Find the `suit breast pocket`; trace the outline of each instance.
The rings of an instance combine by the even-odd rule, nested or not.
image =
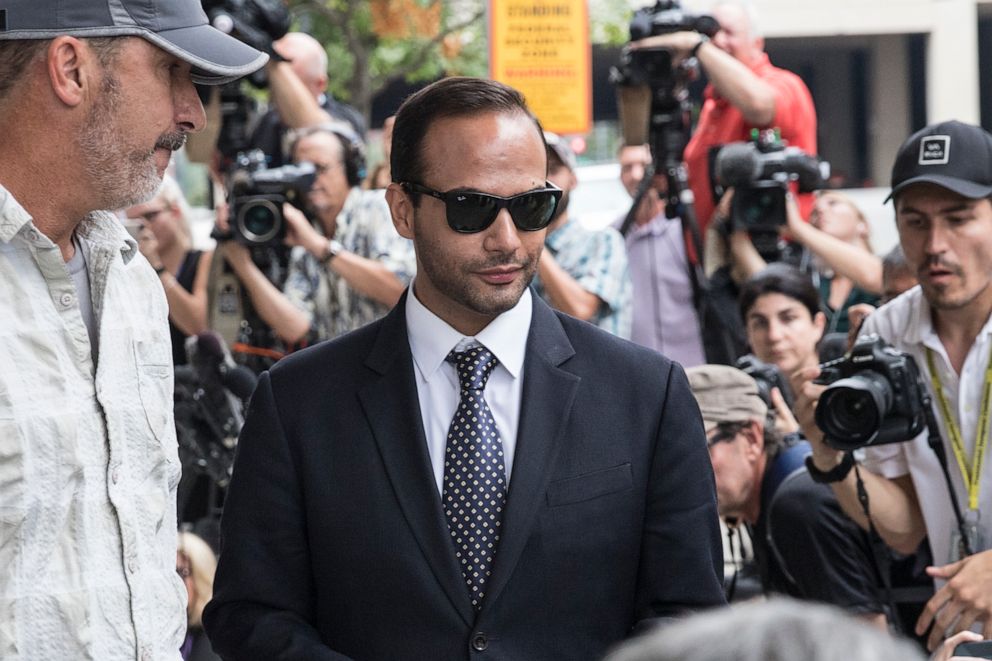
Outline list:
[[[611,494],[626,491],[632,489],[632,474],[630,462],[621,465],[599,470],[569,478],[558,480],[549,484],[547,491],[547,502],[550,507],[554,507],[587,501]]]

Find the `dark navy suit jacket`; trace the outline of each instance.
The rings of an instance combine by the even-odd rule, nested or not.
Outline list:
[[[481,611],[475,613],[455,557],[428,456],[405,320],[405,298],[384,320],[285,358],[261,379],[249,407],[223,517],[223,544],[213,597],[203,617],[214,648],[226,659],[509,660],[595,659],[646,622],[722,603],[722,556],[713,477],[700,416],[681,367],[660,356],[551,309],[536,296],[528,340],[517,447],[492,578]]]

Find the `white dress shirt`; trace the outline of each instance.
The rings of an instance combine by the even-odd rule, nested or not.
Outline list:
[[[464,336],[424,306],[416,297],[414,284],[406,299],[405,311],[422,419],[435,480],[439,493],[443,492],[444,456],[448,431],[459,402],[460,387],[456,367],[445,359],[453,349],[463,350],[479,343],[491,351],[500,363],[492,371],[483,395],[493,414],[503,445],[507,485],[512,471],[520,409],[522,386],[522,372],[532,313],[532,302],[529,287],[514,308],[500,315],[475,337]]]

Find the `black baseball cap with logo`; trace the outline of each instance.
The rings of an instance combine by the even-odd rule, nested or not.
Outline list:
[[[267,55],[211,26],[199,0],[6,0],[0,8],[0,40],[19,40],[50,39],[63,35],[88,38],[105,37],[139,36],[193,66],[191,79],[200,84],[223,84],[240,78],[262,67],[268,59]]]
[[[933,183],[972,200],[992,196],[992,135],[980,127],[952,120],[930,125],[910,136],[899,149],[892,171],[892,190],[886,202],[908,187],[918,183]]]

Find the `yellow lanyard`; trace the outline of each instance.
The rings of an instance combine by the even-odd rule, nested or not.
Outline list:
[[[990,412],[989,408],[992,401],[992,349],[990,349],[989,361],[985,371],[985,377],[971,470],[967,468],[965,452],[961,431],[944,395],[935,365],[932,349],[927,348],[927,361],[933,387],[945,425],[951,438],[951,445],[968,493],[970,510],[978,510],[979,484],[981,470],[988,438]]]

